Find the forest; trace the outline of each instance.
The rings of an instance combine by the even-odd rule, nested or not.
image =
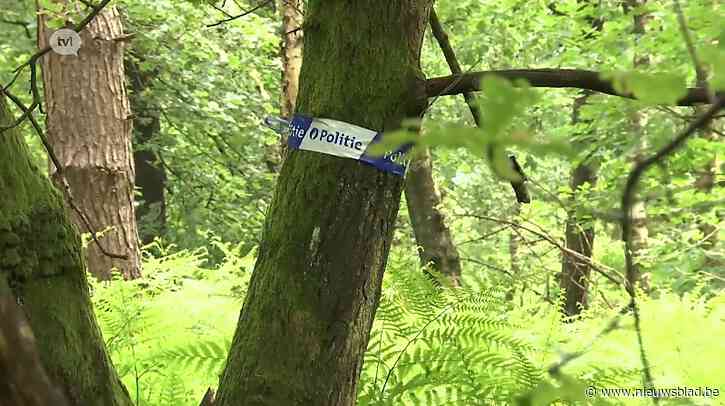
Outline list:
[[[57,406],[648,405],[725,405],[725,2],[707,0],[0,0],[0,406]]]

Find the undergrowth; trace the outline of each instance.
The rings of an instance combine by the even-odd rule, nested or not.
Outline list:
[[[589,384],[600,388],[641,388],[639,355],[630,316],[623,316],[617,328],[602,337],[596,337],[617,314],[617,305],[627,300],[620,292],[608,292],[613,307],[593,306],[576,323],[563,323],[559,311],[530,291],[512,302],[505,298],[509,287],[493,284],[476,268],[467,269],[464,289],[440,289],[417,269],[417,258],[410,251],[395,249],[391,256],[358,387],[358,405],[650,404],[649,399],[586,399],[584,391]],[[137,405],[197,405],[207,388],[217,386],[254,262],[254,254],[215,240],[211,243],[224,253],[224,261],[210,267],[205,250],[180,250],[155,244],[146,249],[143,279],[134,281],[115,280],[109,283],[93,283],[93,299],[104,336],[115,365]],[[662,290],[651,298],[640,296],[645,342],[657,386],[663,388],[680,386],[720,388],[724,376],[725,296],[693,290],[684,295]],[[584,354],[563,366],[558,374],[549,374],[548,368],[569,355],[580,352]],[[676,404],[712,405],[719,399],[699,398]]]

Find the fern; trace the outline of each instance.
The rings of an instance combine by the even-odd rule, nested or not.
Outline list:
[[[503,317],[507,304],[501,292],[471,288],[457,289],[441,289],[420,274],[411,272],[399,273],[393,272],[390,276],[391,280],[384,290],[366,355],[357,404],[371,405],[424,404],[428,405],[447,404],[475,405],[509,401],[517,393],[534,387],[542,378],[543,370],[532,363],[526,355],[532,352],[531,344],[515,336],[515,327]]]
[[[209,340],[207,339],[188,342],[165,350],[162,353],[163,359],[173,366],[189,370],[195,370],[210,376],[215,376],[219,374],[226,360],[226,356],[231,345],[231,341],[223,341],[220,343],[216,340]]]

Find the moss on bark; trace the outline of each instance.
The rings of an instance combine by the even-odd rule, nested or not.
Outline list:
[[[37,347],[42,361],[51,379],[62,388],[72,405],[131,405],[128,394],[119,379],[106,352],[90,301],[78,233],[70,223],[60,195],[32,163],[24,140],[16,130],[0,133],[0,272],[8,281],[17,299],[21,304],[37,340]],[[0,97],[0,127],[13,123],[4,97]]]
[[[268,213],[258,258],[219,390],[217,405],[352,405],[370,329],[379,299],[381,284],[401,195],[402,179],[356,161],[305,151],[291,151],[281,171],[276,191]],[[393,129],[405,118],[418,116],[427,104],[419,65],[419,53],[431,3],[427,0],[309,1],[305,25],[305,43],[297,111],[307,115],[341,120],[376,130]]]

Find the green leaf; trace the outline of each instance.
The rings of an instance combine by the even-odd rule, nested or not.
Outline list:
[[[702,58],[703,62],[709,65],[709,69],[712,73],[712,77],[709,83],[712,90],[719,91],[725,91],[725,29],[719,39],[719,44],[717,47],[713,46],[705,48],[702,53]]]
[[[646,103],[655,104],[674,104],[688,93],[685,78],[679,75],[665,72],[661,73],[646,73],[634,71],[628,72],[614,72],[602,74],[602,78],[608,80],[612,80],[615,90],[622,93],[631,94],[638,99]]]

